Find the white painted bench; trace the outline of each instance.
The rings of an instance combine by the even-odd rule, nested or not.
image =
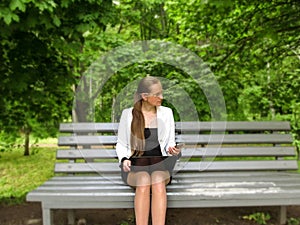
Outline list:
[[[280,224],[286,223],[286,206],[293,205],[300,205],[300,174],[296,172],[298,168],[296,152],[292,144],[292,136],[290,132],[290,126],[288,122],[176,122],[176,142],[186,143],[182,151],[182,155],[175,168],[172,184],[167,187],[168,208],[238,207],[259,206],[279,206],[279,219]],[[52,225],[53,217],[53,209],[69,209],[68,219],[70,224],[74,224],[74,209],[109,208],[133,208],[134,191],[123,183],[120,176],[120,170],[114,147],[117,139],[117,123],[65,123],[60,125],[61,135],[58,140],[58,144],[61,148],[57,152],[57,162],[55,166],[55,176],[34,190],[27,194],[27,201],[41,202],[43,214],[43,225]]]

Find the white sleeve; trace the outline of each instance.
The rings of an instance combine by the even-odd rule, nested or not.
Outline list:
[[[168,123],[169,123],[168,125],[170,129],[169,132],[168,143],[167,150],[170,146],[172,147],[176,145],[175,138],[175,124],[174,119],[173,112],[170,108],[169,110],[170,114],[168,117],[168,121],[169,119]]]
[[[118,130],[118,135],[116,147],[116,152],[120,163],[124,157],[129,158],[130,156],[131,151],[130,148],[130,142],[129,144],[130,138],[129,139],[130,133],[128,133],[128,131],[130,132],[130,128],[131,124],[127,124],[129,123],[128,115],[131,111],[128,109],[124,109],[126,110],[123,110],[120,120]]]

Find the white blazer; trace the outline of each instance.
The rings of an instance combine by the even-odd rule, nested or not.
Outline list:
[[[173,113],[171,109],[167,107],[161,106],[157,106],[157,116],[158,136],[158,140],[160,145],[161,151],[163,156],[171,155],[167,152],[169,146],[174,147],[175,145],[175,126]],[[132,117],[132,111],[133,107],[124,109],[121,116],[119,125],[118,130],[118,137],[116,146],[116,150],[119,161],[121,164],[121,160],[125,157],[129,159],[131,155],[130,140],[131,127]]]

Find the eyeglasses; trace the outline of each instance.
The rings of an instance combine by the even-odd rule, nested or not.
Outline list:
[[[163,97],[163,93],[161,92],[159,93],[154,94],[152,93],[144,93],[146,94],[150,97]]]

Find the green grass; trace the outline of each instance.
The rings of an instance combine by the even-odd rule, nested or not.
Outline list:
[[[23,156],[23,149],[14,149],[10,151],[4,152],[0,152],[0,204],[10,204],[23,203],[25,199],[27,193],[37,187],[41,184],[48,179],[53,176],[53,172],[55,157],[56,148],[36,148],[32,147],[30,156]]]

